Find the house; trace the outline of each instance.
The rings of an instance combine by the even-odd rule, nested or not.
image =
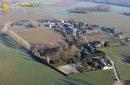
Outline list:
[[[112,66],[110,62],[105,62],[105,60],[103,58],[99,59],[98,57],[94,57],[93,59],[92,57],[92,61],[94,61],[98,63],[100,68],[103,70],[112,69]]]
[[[113,32],[114,35],[115,33],[115,35],[120,33],[120,31],[118,29],[114,28],[112,28]]]
[[[106,42],[107,41],[93,41],[89,43],[91,44],[91,45],[95,47],[104,47]]]
[[[51,22],[49,25],[49,27],[51,27],[56,26],[54,25],[56,24]]]
[[[126,42],[130,42],[130,38],[126,37],[125,40]]]
[[[117,38],[118,37],[121,39],[125,39],[127,37],[123,34],[118,34]]]
[[[94,53],[96,52],[96,48],[92,46],[92,45],[88,43],[85,47],[89,52],[93,54]]]

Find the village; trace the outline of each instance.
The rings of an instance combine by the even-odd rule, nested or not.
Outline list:
[[[43,19],[45,20],[27,21],[18,21],[11,24],[11,25],[13,28],[22,29],[40,29],[37,27],[41,27],[41,29],[48,29],[54,31],[58,33],[64,37],[65,38],[52,44],[32,44],[29,50],[31,54],[32,54],[40,59],[45,63],[53,67],[62,72],[66,75],[73,75],[78,73],[82,73],[90,71],[98,70],[102,70],[111,69],[113,68],[111,60],[106,54],[105,52],[99,50],[97,49],[103,47],[103,48],[107,47],[116,46],[122,46],[127,45],[128,42],[130,42],[130,39],[123,34],[123,32],[119,32],[121,31],[116,28],[113,28],[101,27],[98,25],[89,24],[82,22],[78,22],[74,20],[67,20],[59,19],[61,20],[55,19]],[[99,28],[106,33],[106,35],[114,36],[115,37],[115,41],[110,40],[106,41],[91,41],[87,40],[86,36],[89,34],[93,35],[94,34],[99,34]]]

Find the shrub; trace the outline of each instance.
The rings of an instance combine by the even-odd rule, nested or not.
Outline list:
[[[84,72],[84,68],[80,68],[79,71],[80,73]]]
[[[78,62],[79,61],[75,58],[73,58],[66,60],[66,63],[69,64],[74,64]]]
[[[87,49],[83,48],[81,52],[82,55],[86,55],[88,53]]]
[[[53,64],[58,64],[62,61],[59,59],[55,59],[53,62]]]
[[[107,55],[102,51],[97,51],[96,53],[92,54],[92,57],[104,56]]]
[[[106,41],[104,44],[104,47],[109,47],[110,45],[110,41]]]
[[[87,67],[88,72],[89,71],[93,70],[92,69],[92,68],[89,64]]]
[[[67,62],[67,64],[72,64],[73,62],[73,60],[69,59],[65,62]]]

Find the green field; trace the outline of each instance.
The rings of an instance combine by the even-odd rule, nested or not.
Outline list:
[[[130,63],[128,63],[126,59],[127,59],[128,56],[130,56],[130,44],[129,44],[126,46],[113,47],[100,49],[106,52],[109,57],[112,57],[110,58],[114,61],[117,68],[119,74],[122,80],[130,80],[130,73],[129,75],[130,69]]]
[[[42,64],[35,60],[30,56],[23,51],[18,48],[19,46],[9,38],[5,36],[0,36],[0,85],[112,85],[112,84],[114,81],[114,75],[112,70],[100,71],[96,71],[83,74],[73,76],[69,77],[65,77],[57,72],[46,66]]]

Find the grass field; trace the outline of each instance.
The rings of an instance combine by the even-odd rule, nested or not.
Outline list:
[[[127,59],[127,56],[130,56],[130,44],[126,45],[128,46],[114,47],[106,48],[100,49],[106,52],[109,57],[112,57],[110,58],[114,61],[117,68],[119,74],[122,80],[130,80],[130,73],[129,75],[130,69],[130,63],[128,63],[126,59]]]
[[[11,29],[18,34],[23,38],[29,42],[29,43],[34,44],[54,44],[58,42],[59,41],[63,40],[64,39],[60,34],[55,32],[50,29],[45,28],[47,29],[43,28],[24,28],[26,29],[20,28],[14,28],[16,29]]]
[[[67,78],[57,72],[33,59],[33,58],[24,52],[25,51],[19,50],[19,46],[9,38],[5,36],[0,36],[0,85],[112,85],[112,84],[114,81],[114,75],[112,70],[100,71],[96,71],[83,74],[72,76]],[[6,44],[5,42],[6,40]]]
[[[126,12],[130,12],[130,8],[128,7],[123,7],[115,6],[111,5],[112,9],[111,12],[95,12],[87,14],[72,13],[68,13],[67,10],[70,9],[74,8],[75,7],[83,7],[92,6],[101,5],[101,4],[86,2],[79,1],[79,3],[75,4],[70,5],[72,6],[64,7],[44,7],[44,10],[38,9],[39,10],[43,11],[44,13],[45,14],[49,16],[61,19],[61,18],[66,19],[74,19],[79,21],[83,21],[91,24],[95,24],[103,26],[111,27],[115,27],[126,33],[126,35],[130,37],[129,23],[130,17],[122,15],[121,13]],[[30,11],[28,10],[28,12],[32,12]]]
[[[11,21],[23,19],[40,19],[38,18],[42,19],[48,16],[49,17],[57,18],[62,19],[60,18],[67,19],[75,19],[81,21],[82,21],[93,24],[102,25],[100,26],[116,27],[127,34],[130,37],[129,23],[130,17],[122,15],[121,13],[126,12],[130,12],[130,8],[129,7],[125,7],[115,6],[112,5],[112,11],[110,12],[95,12],[87,14],[68,13],[67,10],[69,9],[73,9],[75,7],[84,7],[91,6],[102,5],[100,4],[88,2],[81,1],[77,2],[79,3],[73,4],[67,7],[63,7],[51,6],[44,5],[39,8],[26,8],[26,10],[24,9],[10,9],[10,13],[6,16],[1,17],[0,15],[0,24],[9,21],[7,20]],[[44,3],[48,3],[52,2],[56,3],[62,0],[44,0]],[[26,12],[26,13],[24,12],[25,10]],[[11,16],[13,17],[10,17]]]
[[[87,40],[92,41],[101,41],[112,40],[110,39],[114,36],[111,36],[104,32],[101,28],[97,28],[98,32],[97,34],[86,34],[86,36]]]

